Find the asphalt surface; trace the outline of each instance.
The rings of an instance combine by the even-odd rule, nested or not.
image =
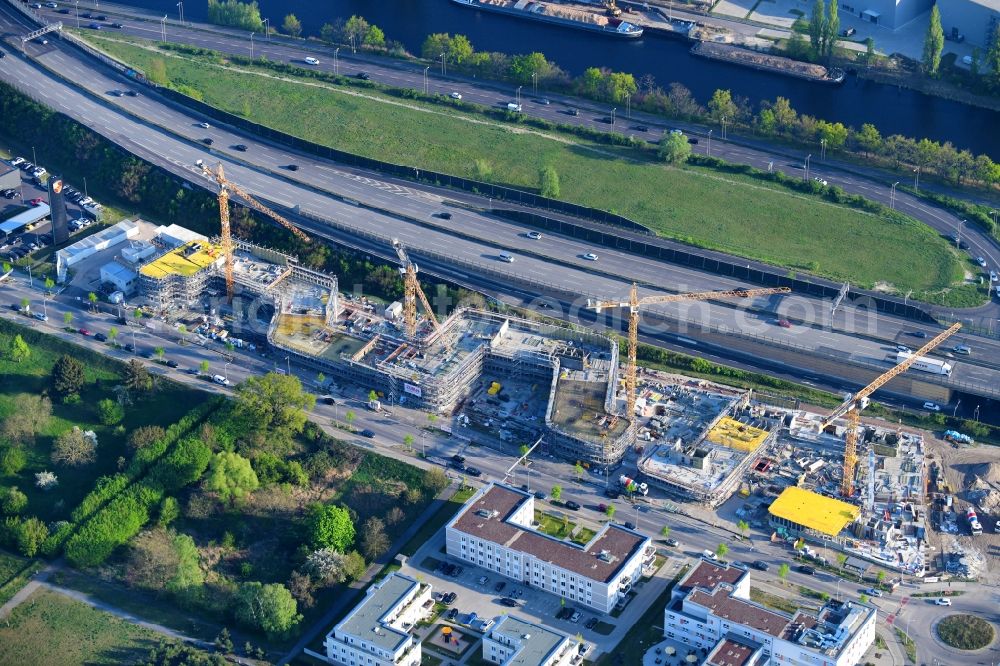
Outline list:
[[[138,97],[111,97],[108,91],[135,88],[132,83],[55,40],[46,45],[28,44],[28,51],[36,60],[89,91],[90,95],[16,57],[9,57],[0,76],[52,107],[84,122],[130,151],[193,181],[201,179],[194,161],[221,162],[231,179],[268,201],[365,232],[400,238],[416,257],[423,252],[460,263],[477,287],[486,273],[536,285],[548,285],[581,295],[575,306],[582,306],[586,297],[624,296],[632,279],[671,290],[703,290],[745,286],[732,281],[549,234],[536,241],[526,237],[527,228],[472,211],[450,208],[452,220],[437,218],[449,193],[342,167],[245,136],[224,127],[198,127],[205,119],[166,102],[144,88]],[[724,330],[759,336],[765,348],[782,345],[805,351],[832,352],[844,360],[868,363],[882,361],[890,347],[912,330],[934,331],[896,318],[866,315],[864,310],[844,306],[829,323],[829,304],[797,295],[755,300],[752,311],[718,304],[700,303],[656,307],[670,316]],[[977,338],[962,341],[975,349],[971,362],[957,362],[952,384],[987,390],[1000,385],[996,369],[979,365],[985,359],[1000,358],[1000,344]],[[0,5],[4,28],[27,30],[26,22],[7,5]],[[381,212],[333,199],[329,193],[380,208]],[[808,324],[783,328],[775,324],[781,318]],[[502,250],[515,254],[511,265],[498,260]],[[601,255],[597,263],[584,260],[587,251]],[[246,153],[230,148],[238,143],[248,146]],[[211,149],[200,142],[207,137],[214,141]],[[289,163],[301,167],[296,171],[287,170]],[[561,313],[573,320],[573,311]]]

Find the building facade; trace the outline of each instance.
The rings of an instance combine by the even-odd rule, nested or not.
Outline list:
[[[934,0],[846,0],[838,5],[842,24],[846,15],[858,16],[861,20],[894,30],[899,28],[929,11],[934,4]]]
[[[579,651],[576,643],[564,634],[544,626],[505,614],[483,637],[482,656],[485,661],[503,666],[569,666]]]
[[[446,549],[448,555],[492,571],[518,582],[603,613],[609,613],[630,591],[655,553],[648,537],[610,522],[584,546],[545,535],[533,528],[534,498],[531,494],[500,484],[491,484],[478,491],[446,528]]]
[[[793,666],[852,666],[858,663],[874,641],[877,612],[873,607],[850,602],[828,601],[817,613],[798,611],[794,616],[768,609],[749,600],[749,577],[746,569],[718,564],[702,560],[677,586],[664,612],[664,637],[695,648],[709,650],[718,657],[721,643],[734,643],[721,651],[745,658],[744,664],[768,658],[772,663]]]
[[[938,3],[941,15],[942,26],[947,36],[964,36],[968,43],[981,49],[987,49],[996,26],[1000,21],[1000,3],[996,0],[948,0]]]
[[[326,637],[324,644],[328,661],[345,666],[419,666],[421,662],[421,648],[410,632],[417,622],[427,615],[433,606],[431,586],[399,573],[394,573],[369,588],[365,597]]]

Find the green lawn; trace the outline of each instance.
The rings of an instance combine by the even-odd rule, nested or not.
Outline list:
[[[750,587],[750,599],[772,609],[793,615],[798,610],[799,606],[794,601],[768,593],[755,587]]]
[[[52,418],[30,445],[24,447],[28,459],[27,466],[17,476],[0,478],[0,487],[16,486],[28,495],[27,515],[35,515],[46,521],[66,519],[85,494],[92,489],[94,480],[99,476],[116,472],[119,456],[125,456],[127,434],[141,425],[170,425],[203,400],[203,394],[168,381],[161,381],[157,390],[149,396],[141,398],[125,409],[124,434],[115,432],[115,428],[100,425],[95,404],[103,398],[115,398],[112,389],[120,381],[119,363],[113,360],[5,321],[0,321],[0,349],[4,349],[13,335],[21,333],[31,348],[30,358],[17,364],[0,355],[0,420],[11,414],[17,394],[38,394],[50,390],[51,368],[60,356],[68,353],[84,362],[87,380],[78,403],[66,405],[54,400]],[[69,469],[53,465],[50,459],[52,445],[56,437],[76,425],[95,432],[98,438],[97,459],[94,464],[81,468]],[[59,480],[57,490],[44,492],[36,488],[33,474],[43,470],[55,472]]]
[[[153,51],[120,39],[85,35],[112,54],[146,72],[162,67],[172,86],[201,94],[206,103],[304,138],[358,154],[466,177],[476,177],[476,160],[488,161],[494,182],[535,190],[540,168],[555,165],[560,175],[562,199],[614,211],[649,226],[661,235],[870,287],[880,283],[902,291],[938,289],[950,286],[962,276],[957,256],[931,228],[898,214],[875,216],[744,177],[695,167],[669,168],[651,160],[652,151],[592,144],[569,133],[537,131],[487,120],[482,115],[380,95],[375,92],[304,79],[297,81],[263,68],[247,73],[220,68],[210,56],[193,57]]]
[[[596,534],[595,530],[585,527],[579,527],[571,538],[572,541],[581,545],[586,545]]]
[[[28,581],[32,575],[42,567],[43,563],[37,560],[30,560],[8,552],[0,550],[0,606],[12,598]]]
[[[15,609],[7,621],[0,624],[0,665],[43,664],[47,666],[68,666],[133,663],[146,656],[148,650],[158,643],[159,635],[81,603],[44,589],[39,589]]]
[[[534,520],[539,523],[538,531],[560,539],[566,539],[572,533],[576,526],[573,522],[542,512],[536,509],[534,513]]]

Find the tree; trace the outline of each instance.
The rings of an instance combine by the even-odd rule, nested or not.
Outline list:
[[[284,17],[282,25],[282,31],[293,37],[299,37],[302,33],[302,24],[292,12]]]
[[[669,538],[670,532],[671,534],[671,529],[669,525],[664,525],[661,529],[660,533],[663,538],[665,539]]]
[[[595,98],[599,98],[604,88],[604,74],[599,68],[591,67],[585,70],[579,80],[581,93],[588,97]]]
[[[606,515],[609,520],[613,519],[616,512],[616,507],[612,504],[608,504],[605,510]]]
[[[90,292],[87,297],[92,310],[96,310],[96,305],[98,301],[98,295],[94,292]]]
[[[427,36],[424,41],[421,48],[422,57],[428,60],[432,60],[439,59],[441,53],[448,53],[452,38],[448,33],[434,33]]]
[[[288,588],[293,597],[306,608],[310,608],[315,605],[315,600],[312,594],[315,585],[312,578],[308,575],[294,570],[289,577]]]
[[[457,34],[451,39],[446,50],[448,60],[454,63],[459,64],[471,58],[474,53],[474,49],[469,39],[465,35]]]
[[[223,500],[230,501],[243,498],[259,487],[259,480],[249,460],[234,452],[227,452],[223,451],[216,454],[211,461],[208,475],[205,481],[206,489],[218,493]]]
[[[745,537],[750,528],[749,524],[744,520],[740,520],[737,524],[737,530],[740,532],[741,536]]]
[[[423,472],[423,486],[435,496],[449,486],[450,482],[444,471],[438,467],[433,467]]]
[[[334,24],[328,23],[324,23],[320,30],[320,36],[321,40],[331,43],[336,43],[341,41],[343,34],[343,29],[344,25],[342,19],[337,19]]]
[[[737,107],[732,98],[731,91],[727,89],[716,89],[708,103],[709,114],[715,120],[720,122],[724,119],[728,119],[732,123],[737,115]]]
[[[878,153],[882,146],[882,136],[876,127],[869,123],[865,123],[855,137],[858,145],[864,152],[866,156],[874,153]]]
[[[936,2],[932,7],[927,31],[925,35],[922,58],[922,63],[925,73],[936,77],[939,68],[944,44],[944,34],[941,22],[940,11]]]
[[[554,485],[551,490],[551,496],[554,501],[559,501],[563,492],[563,488],[559,485]]]
[[[202,585],[204,581],[204,575],[200,567],[198,552],[193,540],[190,536],[161,528],[155,528],[139,534],[132,542],[127,561],[125,578],[131,585],[145,588],[160,592],[171,592],[176,593]]]
[[[318,504],[311,507],[306,522],[306,527],[309,543],[316,549],[333,548],[339,552],[345,552],[354,542],[356,535],[356,531],[350,511],[344,507]]]
[[[6,354],[9,359],[15,363],[19,363],[30,358],[31,350],[20,334],[16,334],[11,341],[7,350]]]
[[[229,630],[225,626],[223,628],[215,639],[214,644],[216,650],[226,653],[231,653],[234,651],[234,647]]]
[[[848,557],[845,553],[838,553],[836,557],[837,562],[839,567],[843,568],[847,561]]]
[[[869,597],[865,594],[861,594],[859,597],[859,602],[862,604],[867,604],[869,600]]]
[[[582,480],[585,470],[580,462],[576,462],[574,465],[574,473],[576,476],[578,481]]]
[[[539,172],[539,190],[541,196],[549,198],[558,198],[560,194],[560,184],[558,172],[553,166],[549,165],[542,168]]]
[[[815,55],[822,55],[825,51],[826,21],[825,5],[824,0],[815,0],[813,6],[808,29],[810,40],[810,44]]]
[[[306,421],[306,412],[315,406],[315,396],[305,392],[299,379],[292,375],[285,375],[272,372],[262,377],[251,376],[237,387],[235,414],[237,419],[243,423],[248,432],[255,433],[282,450],[288,447],[293,436],[302,431]]]
[[[16,515],[22,513],[27,506],[28,502],[27,496],[16,487],[11,487],[4,492],[0,501],[0,510],[7,515]]]
[[[130,433],[127,443],[129,447],[136,450],[144,448],[163,438],[166,434],[165,430],[161,427],[157,426],[141,426]]]
[[[383,521],[377,517],[371,516],[365,523],[362,529],[362,541],[361,545],[362,551],[367,558],[374,560],[387,551],[390,545],[389,537],[385,532],[385,525]]]
[[[715,552],[717,557],[720,559],[724,558],[729,551],[729,547],[724,543],[720,543],[717,547]]]
[[[99,419],[104,426],[110,426],[118,424],[124,417],[124,410],[120,404],[113,400],[109,399],[103,399],[97,403]]]
[[[54,463],[69,466],[79,466],[93,463],[96,459],[96,449],[97,445],[96,438],[81,430],[77,425],[63,433],[56,439],[52,449],[51,458]]]
[[[160,507],[157,523],[160,527],[165,527],[178,518],[180,514],[180,510],[178,502],[174,497],[169,496],[165,497]]]
[[[828,13],[825,24],[824,47],[824,54],[828,59],[832,57],[833,52],[840,29],[839,12],[838,0],[830,0],[828,7]]]
[[[42,490],[49,490],[56,487],[58,484],[58,478],[55,474],[48,471],[43,471],[35,474],[36,487]]]
[[[670,133],[661,140],[658,150],[658,156],[665,161],[671,164],[681,164],[687,161],[691,154],[692,150],[690,145],[684,135],[679,133]]]
[[[877,572],[876,577],[876,582],[881,585],[884,581],[886,577],[886,575],[885,571],[881,570]]]
[[[37,552],[49,534],[48,528],[42,521],[34,517],[21,521],[17,529],[16,536],[17,546],[22,555],[29,557],[33,557]]]
[[[152,378],[145,365],[137,359],[130,359],[125,365],[123,369],[123,385],[130,391],[139,393],[149,391],[152,386]]]
[[[369,402],[377,402],[379,397],[377,392],[373,389],[369,391],[368,398]]]
[[[237,619],[248,627],[261,630],[271,636],[279,636],[284,634],[298,623],[303,618],[297,611],[297,603],[287,588],[280,584],[262,584],[258,582],[249,582],[241,584],[236,594],[234,612]]]
[[[50,277],[46,277],[44,281],[44,286],[46,290],[51,297],[51,293],[55,286],[54,280]]]
[[[403,440],[404,448],[408,450],[412,449],[415,439],[413,435],[408,433],[404,436]]]
[[[377,26],[371,25],[365,33],[363,40],[364,45],[371,48],[383,48],[385,45],[385,36],[383,31]]]
[[[315,551],[310,554],[303,565],[302,570],[323,585],[346,582],[347,578],[347,555],[332,548],[324,548]]]
[[[369,30],[370,25],[363,17],[352,15],[346,22],[344,28],[344,35],[348,40],[353,51],[355,51]]]
[[[116,345],[116,340],[119,334],[119,329],[114,326],[110,327],[107,335],[109,340],[109,343],[114,346]]]
[[[353,581],[359,580],[365,573],[367,569],[367,564],[363,556],[358,551],[351,551],[347,553],[347,558],[345,564],[345,571],[348,580]]]
[[[786,581],[788,575],[790,571],[790,567],[787,563],[783,563],[779,565],[777,572],[778,577],[782,582]]]
[[[867,67],[871,67],[876,61],[875,42],[873,38],[869,36],[864,41],[866,47],[865,58],[865,63]]]
[[[792,108],[788,99],[778,96],[770,109],[774,112],[776,124],[779,132],[787,132],[793,128],[797,122],[797,112]]]
[[[4,261],[2,264],[2,269],[3,273],[8,274],[12,271],[13,267],[11,263],[8,261]]]
[[[344,416],[345,421],[350,428],[356,418],[356,413],[352,410],[347,410]]]
[[[154,355],[158,361],[162,361],[165,354],[165,348],[159,346],[154,349]]]
[[[990,71],[995,81],[1000,81],[1000,22],[995,22],[991,31],[990,36],[987,42],[987,48],[985,56],[984,64]]]
[[[212,23],[237,27],[250,31],[260,30],[263,26],[257,2],[241,2],[237,0],[208,0],[208,20]]]
[[[20,300],[21,308],[21,312],[27,313],[29,309],[30,305],[30,299],[25,297]]]
[[[0,475],[7,476],[13,476],[19,473],[25,466],[27,462],[27,457],[25,452],[18,446],[7,445],[0,447]]]
[[[201,374],[206,375],[209,373],[210,365],[209,361],[205,360],[202,360],[199,365],[199,370]]]
[[[0,427],[0,435],[14,442],[23,443],[30,443],[34,441],[36,435],[44,429],[52,417],[52,402],[46,395],[24,394],[18,394],[12,401],[11,410]]]
[[[65,401],[69,398],[78,395],[85,382],[85,374],[83,364],[78,360],[68,355],[63,355],[54,364],[52,372],[52,387],[55,394]]]
[[[74,318],[72,313],[70,312],[65,312],[63,316],[64,324],[68,327],[70,326]]]

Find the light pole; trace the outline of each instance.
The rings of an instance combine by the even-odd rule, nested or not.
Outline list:
[[[811,154],[808,154],[805,160],[804,167],[804,178],[807,182],[809,178],[809,167],[811,156]]]
[[[442,76],[446,76],[446,53],[442,52],[439,56],[441,60],[441,72]]]
[[[711,142],[712,134],[714,130],[710,129],[708,132],[708,143],[707,154],[710,158],[711,156]]]
[[[825,159],[825,154],[827,142],[827,138],[822,138],[820,142],[821,146],[821,159]]]
[[[728,118],[723,116],[721,120],[722,132],[722,138],[723,140],[727,138],[727,124]]]
[[[426,66],[424,70],[423,77],[423,83],[424,95],[428,94],[428,73],[431,66]]]
[[[340,47],[336,47],[334,52],[335,74],[339,74],[339,53]]]
[[[183,1],[177,2],[179,21],[182,25],[184,24],[183,13]]]
[[[227,381],[228,379],[228,368],[231,362],[232,362],[232,358],[231,358],[225,362],[224,369],[224,377]]]
[[[890,200],[890,209],[894,209],[895,197],[895,190],[899,183],[899,180],[891,185]]]
[[[537,81],[536,76],[537,76],[535,72],[534,73],[533,71],[531,76],[532,80],[533,94],[537,95]]]
[[[961,402],[960,398],[957,402],[955,407],[953,411],[953,418],[957,417],[957,411],[960,406]]]
[[[980,406],[978,403],[974,410],[974,420],[979,423],[979,418]],[[43,303],[44,305],[44,300]]]
[[[290,356],[286,355],[285,359],[286,361],[286,370],[288,375],[291,376],[290,367]]]
[[[631,120],[630,104],[631,94],[626,94],[627,114],[627,118]]]
[[[76,16],[77,28],[80,29],[80,19],[79,4],[79,0],[75,0],[76,10]]]
[[[518,86],[516,90],[516,104],[520,109],[521,103],[520,93],[523,86]]]
[[[167,15],[164,15],[161,20],[161,41],[165,42],[166,41],[165,34],[165,22],[167,18]]]
[[[250,36],[250,58],[252,61],[254,56],[253,53],[253,46],[254,42],[253,41],[255,33],[251,31]]]
[[[133,354],[134,355],[138,354],[137,349],[135,337],[135,329],[132,327],[130,327],[130,331],[132,336]]]
[[[611,129],[613,133],[615,125],[616,119],[616,112],[617,108],[615,106],[612,110],[611,117]]]
[[[918,167],[914,169],[915,178],[914,179],[914,188],[915,192],[919,193],[919,182],[920,168]]]
[[[29,263],[27,266],[27,270],[29,274],[29,286],[33,286],[33,281],[31,271],[31,266]]]
[[[264,24],[265,30],[265,35],[267,40],[270,41],[269,32],[269,18],[265,18],[262,22]]]

